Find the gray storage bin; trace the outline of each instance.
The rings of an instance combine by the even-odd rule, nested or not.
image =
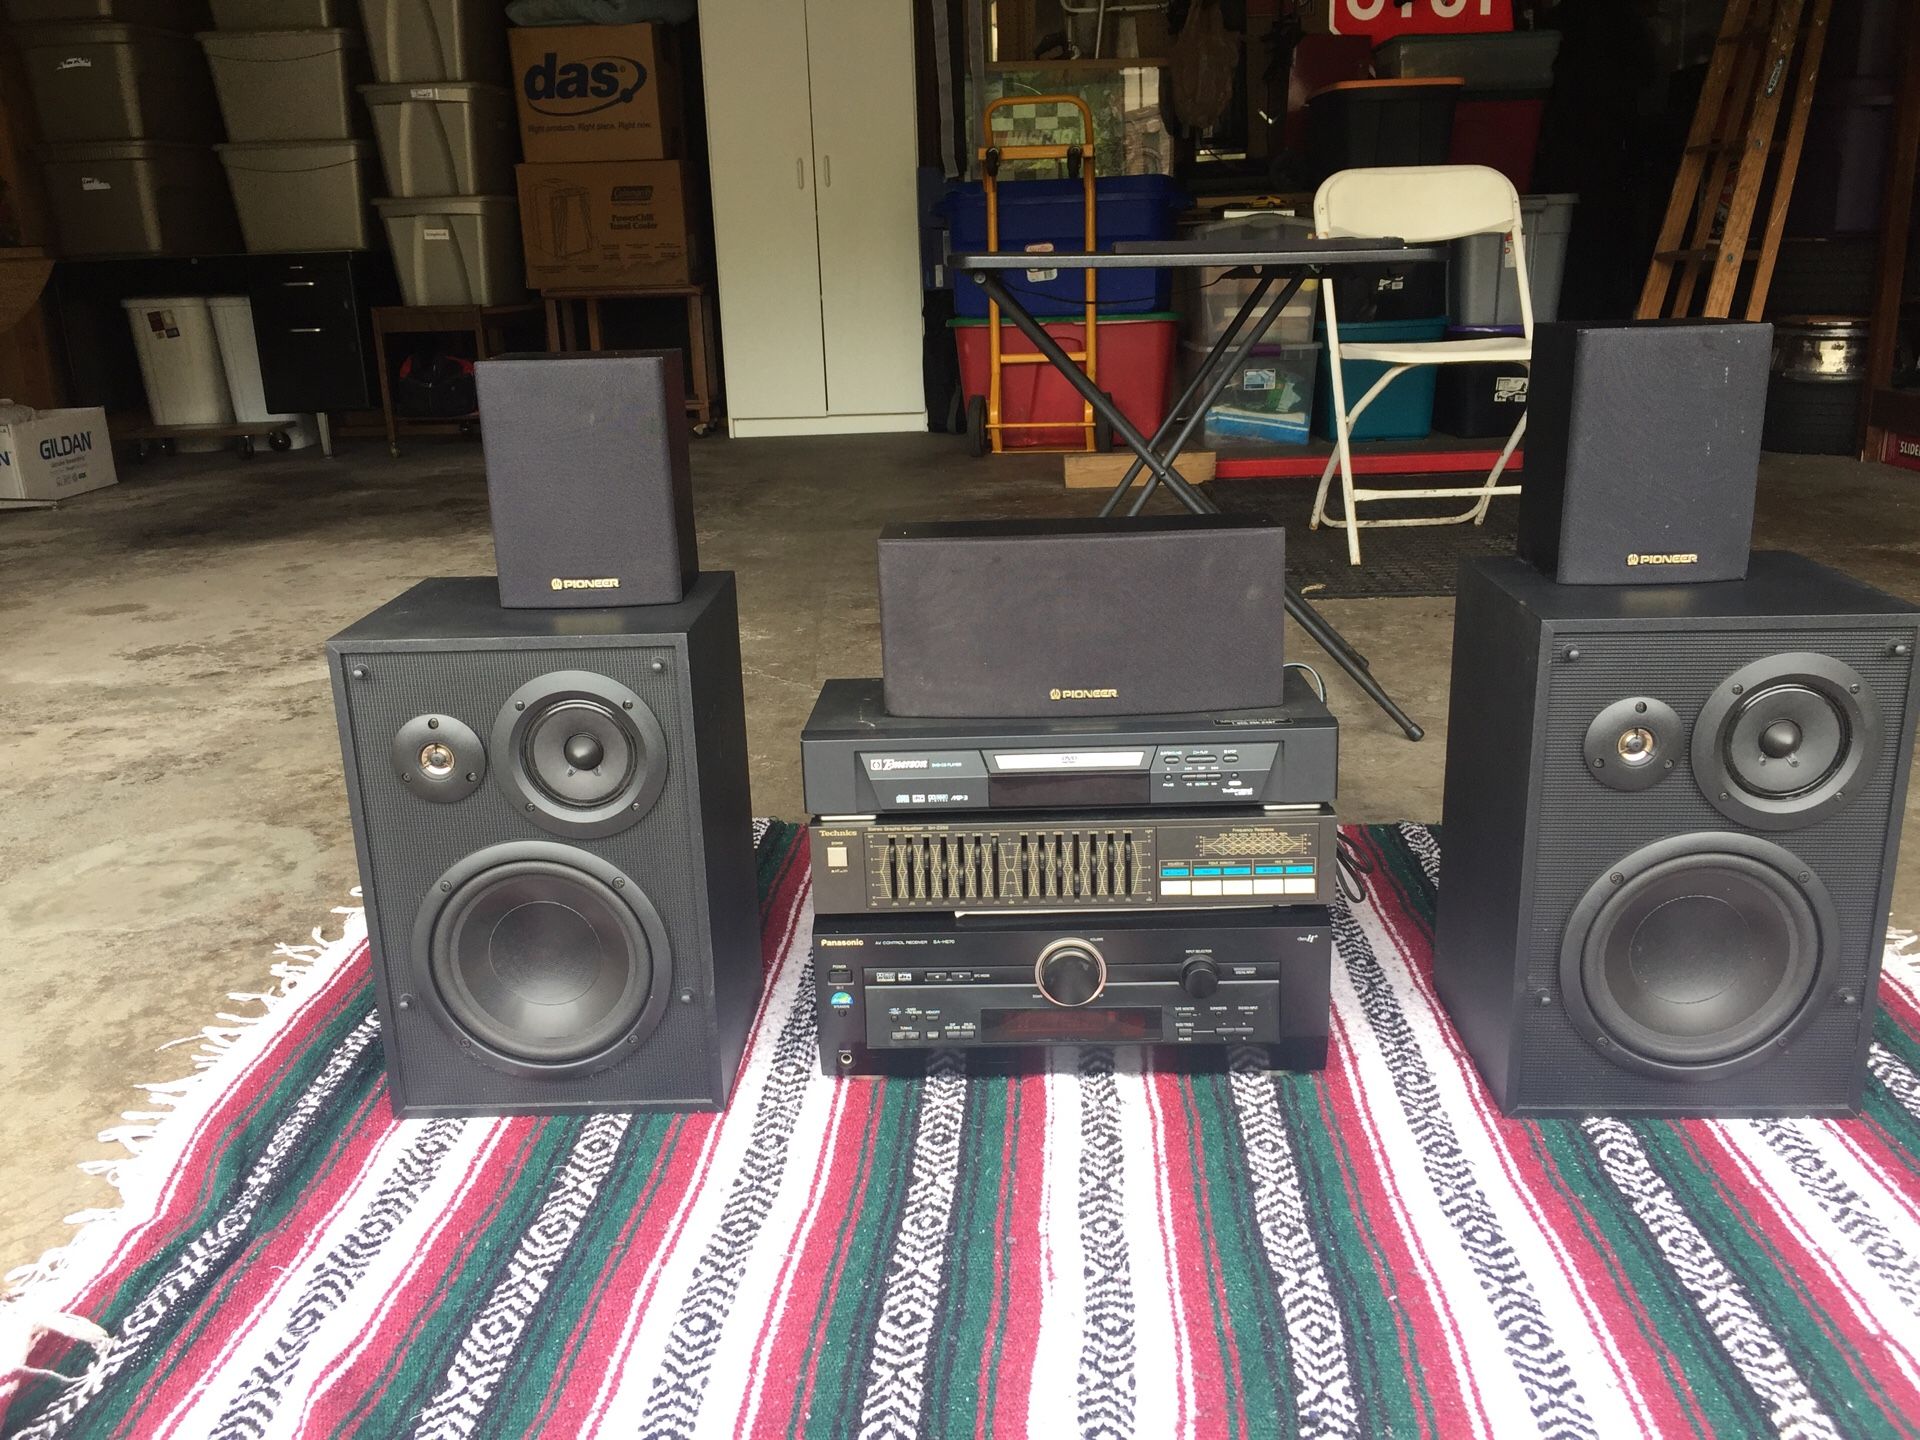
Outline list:
[[[207,0],[4,0],[0,7],[7,19],[16,24],[32,24],[50,22],[102,20],[181,31],[190,31],[204,27],[208,18]]]
[[[103,22],[29,26],[15,32],[44,137],[51,144],[137,140],[210,142],[219,138],[220,124],[205,60],[191,35],[149,27]]]
[[[376,79],[382,83],[417,81],[469,81],[505,83],[509,75],[506,28],[501,0],[361,0],[361,10]]]
[[[43,168],[49,203],[63,256],[232,254],[240,247],[232,206],[213,151],[205,145],[123,141],[53,147]]]
[[[518,206],[513,196],[445,196],[376,199],[390,242],[404,302],[409,306],[513,304],[525,299],[525,291]]]
[[[254,253],[371,249],[377,244],[368,206],[371,188],[367,171],[373,159],[372,145],[356,139],[219,145],[217,149],[227,174],[247,251]]]
[[[1454,242],[1451,270],[1449,311],[1453,324],[1460,326],[1501,326],[1522,324],[1518,287],[1510,250],[1503,235],[1477,235]],[[1556,320],[1576,194],[1522,196],[1522,224],[1535,322]]]
[[[1189,268],[1174,270],[1174,309],[1181,314],[1186,341],[1210,347],[1231,323],[1239,309],[1260,282],[1251,276],[1230,279],[1230,267],[1210,267],[1200,270]],[[1185,238],[1234,248],[1303,241],[1312,235],[1313,218],[1269,212],[1201,223],[1185,233]],[[1308,278],[1263,338],[1263,344],[1312,343],[1318,304],[1318,282]],[[1267,303],[1249,323],[1255,325],[1285,287],[1284,280],[1269,286]]]
[[[369,71],[359,33],[339,28],[320,30],[213,31],[198,36],[206,52],[230,141],[237,143],[307,140],[346,140],[366,133],[353,90]]]
[[[513,94],[503,87],[464,82],[361,86],[370,113],[390,194],[396,197],[503,194],[513,192],[516,119]]]
[[[356,0],[212,0],[212,25],[221,30],[243,31],[357,28],[360,22]]]
[[[1554,65],[1562,37],[1556,29],[1457,35],[1403,35],[1384,42],[1374,53],[1374,73],[1381,78],[1421,78],[1460,77],[1469,93],[1544,92],[1552,88]]]

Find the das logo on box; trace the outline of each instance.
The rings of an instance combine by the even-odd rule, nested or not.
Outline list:
[[[1510,31],[1513,25],[1512,0],[1311,0],[1306,9],[1306,28],[1326,33],[1368,37],[1377,43],[1401,35],[1494,32]]]
[[[648,71],[640,61],[629,56],[613,55],[585,57],[562,62],[555,51],[550,50],[526,70],[521,84],[529,106],[539,114],[570,117],[588,114],[630,102],[646,83]]]

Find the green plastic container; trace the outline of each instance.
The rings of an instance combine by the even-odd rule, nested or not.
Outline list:
[[[1363,412],[1350,435],[1353,441],[1425,438],[1431,431],[1437,372],[1434,366],[1418,366],[1396,378]],[[1446,316],[1421,319],[1339,323],[1342,342],[1437,341],[1443,339],[1449,322]],[[1334,391],[1324,323],[1315,327],[1318,350],[1314,404],[1314,432],[1322,438],[1335,439],[1333,415]],[[1385,363],[1348,359],[1342,364],[1342,378],[1349,410],[1389,367]]]

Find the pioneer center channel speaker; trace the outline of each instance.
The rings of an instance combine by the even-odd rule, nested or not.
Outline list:
[[[722,572],[700,577],[679,605],[559,612],[501,609],[490,578],[427,580],[332,639],[329,653],[394,1109],[403,1116],[718,1107],[726,1100],[761,987],[760,951],[734,578]]]
[[[1535,331],[1528,402],[1525,481],[1518,506],[1519,553],[1562,584],[1635,584],[1737,580],[1747,572],[1772,333],[1767,324],[1679,320],[1617,325],[1543,324]]]
[[[569,354],[517,354],[481,361],[475,367],[501,604],[514,609],[669,604],[680,600],[698,569],[680,352],[668,350]]]
[[[1151,519],[978,522],[896,525],[882,532],[878,548],[885,704],[898,717],[1063,717],[1211,712],[1277,707],[1284,700],[1284,530],[1236,517],[1181,516]]]
[[[1913,741],[1914,656],[1920,609],[1793,554],[1757,552],[1745,582],[1649,587],[1559,587],[1515,557],[1472,561],[1462,567],[1456,614],[1435,961],[1437,989],[1501,1107],[1509,1113],[1837,1114],[1860,1104]]]

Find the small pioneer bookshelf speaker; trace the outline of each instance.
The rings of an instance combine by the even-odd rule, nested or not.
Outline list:
[[[330,662],[394,1108],[403,1115],[495,1114],[655,1108],[714,1109],[726,1101],[761,986],[760,949],[734,580],[723,572],[702,576],[678,605],[565,612],[501,609],[490,578],[427,580],[329,641]]]
[[[1457,600],[1435,963],[1436,987],[1500,1105],[1510,1113],[1836,1114],[1859,1106],[1913,744],[1920,609],[1794,554],[1758,552],[1745,581],[1657,587],[1561,587],[1511,556],[1463,564]]]
[[[679,601],[698,570],[680,351],[504,355],[475,365],[501,605],[511,608],[561,608],[669,604]]]
[[[996,521],[895,525],[882,532],[878,547],[884,690],[887,712],[900,717],[1067,717],[1208,712],[1276,707],[1284,702],[1284,529],[1235,516],[1174,516],[1149,519]]]
[[[1770,324],[1683,320],[1611,325],[1544,323],[1535,331],[1529,387],[1524,480],[1517,519],[1519,553],[1561,584],[1662,584],[1740,579],[1747,571],[1772,337]]]

